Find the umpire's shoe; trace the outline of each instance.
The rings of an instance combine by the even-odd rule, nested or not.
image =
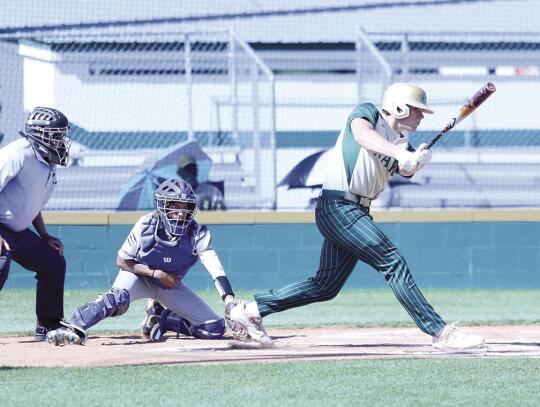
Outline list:
[[[152,328],[160,321],[160,317],[162,313],[165,309],[158,301],[152,299],[148,299],[146,306],[146,313],[147,315],[141,324],[141,334],[146,340],[151,340],[151,336]]]
[[[34,333],[34,339],[37,341],[45,341],[47,333],[56,329],[60,328],[62,326],[59,320],[39,320],[38,318],[36,325]]]

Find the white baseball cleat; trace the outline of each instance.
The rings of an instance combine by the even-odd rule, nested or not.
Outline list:
[[[437,349],[446,350],[462,350],[479,349],[485,347],[485,340],[482,336],[460,332],[454,324],[450,324],[445,327],[444,331],[440,337],[433,337],[433,347]]]
[[[272,340],[265,330],[262,324],[262,318],[249,317],[246,313],[246,309],[247,301],[240,301],[237,305],[232,308],[230,312],[230,319],[234,322],[240,325],[246,329],[250,337],[255,341],[266,347],[270,347],[274,345]]]

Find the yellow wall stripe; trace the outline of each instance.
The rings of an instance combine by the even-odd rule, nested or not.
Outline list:
[[[480,210],[462,209],[449,209],[447,210],[398,210],[376,211],[371,212],[375,221],[384,223],[401,222],[409,223],[446,222],[536,222],[540,221],[540,209],[484,209]],[[199,212],[196,218],[200,223],[207,224],[269,224],[292,223],[314,223],[314,211],[287,212],[241,211],[225,211],[223,212]],[[85,212],[43,212],[45,222],[49,224],[68,225],[99,225],[134,224],[147,211],[139,212],[98,212],[89,211]]]

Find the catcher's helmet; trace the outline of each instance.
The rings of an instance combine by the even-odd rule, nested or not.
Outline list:
[[[409,113],[409,106],[417,107],[425,113],[433,114],[433,111],[427,105],[425,91],[416,85],[408,83],[395,83],[387,88],[384,94],[382,107],[384,111],[397,119],[402,119],[408,117]]]
[[[166,230],[173,236],[182,236],[187,232],[189,224],[191,223],[197,211],[197,206],[198,200],[190,184],[181,179],[168,179],[161,183],[154,191],[154,206]]]
[[[67,135],[70,129],[68,120],[64,114],[56,109],[45,107],[36,107],[29,115],[26,122],[25,129],[21,134],[28,139],[35,149],[45,158],[50,162],[64,166],[66,166],[68,162],[69,149],[72,143],[71,138]]]

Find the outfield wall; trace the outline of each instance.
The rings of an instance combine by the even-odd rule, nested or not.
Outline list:
[[[540,210],[446,210],[442,211],[389,211],[372,213],[381,228],[400,249],[407,261],[417,282],[423,287],[474,288],[540,288]],[[315,224],[313,212],[204,212],[198,215],[199,222],[209,224],[213,237],[213,243],[235,288],[248,290],[279,287],[284,284],[311,276],[317,269],[322,239]],[[66,288],[107,288],[114,280],[117,270],[115,266],[116,253],[141,213],[66,213],[52,212],[44,214],[49,232],[61,238],[64,244],[68,268]],[[385,280],[365,264],[359,263],[346,285],[347,288],[374,288],[387,286]],[[185,279],[186,284],[195,289],[213,289],[213,281],[201,265],[197,263]],[[14,264],[6,287],[34,287],[33,274]]]

